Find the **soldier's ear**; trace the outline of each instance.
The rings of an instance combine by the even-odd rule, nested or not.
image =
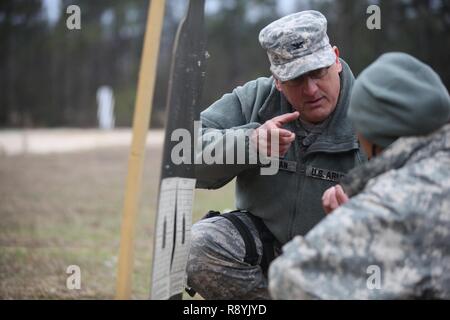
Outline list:
[[[339,74],[342,70],[342,65],[339,59],[340,53],[339,54],[339,49],[335,46],[333,46],[333,50],[336,56],[336,58],[335,62],[338,69],[337,69]]]
[[[278,91],[283,92],[281,84],[281,81],[274,77],[275,81],[275,85]]]

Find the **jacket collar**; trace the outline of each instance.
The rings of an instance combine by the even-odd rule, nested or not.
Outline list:
[[[370,180],[388,171],[398,169],[404,166],[411,161],[416,162],[424,158],[429,157],[441,150],[450,150],[450,124],[448,124],[438,130],[426,136],[410,137],[404,137],[397,140],[382,152],[381,154],[365,164],[351,170],[346,176],[341,179],[340,183],[348,196],[354,196],[362,191]]]

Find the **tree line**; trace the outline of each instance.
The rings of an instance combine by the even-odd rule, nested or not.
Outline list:
[[[144,0],[60,0],[59,19],[51,21],[46,17],[42,0],[1,0],[0,5],[0,127],[92,127],[97,125],[97,113],[96,90],[104,84],[114,89],[116,126],[131,126],[139,66],[149,2]],[[450,2],[446,0],[341,0],[337,1],[319,0],[296,1],[290,8],[292,12],[309,9],[320,10],[328,18],[328,32],[331,42],[339,47],[342,58],[347,61],[356,75],[383,52],[400,51],[409,53],[429,64],[439,73],[448,89],[450,82],[450,65],[447,60],[450,52]],[[258,43],[258,34],[263,27],[286,12],[277,0],[224,1],[205,0],[214,4],[214,9],[206,12],[207,49],[208,54],[206,77],[201,106],[205,108],[233,88],[257,77],[270,75],[269,66],[266,55]],[[152,126],[163,126],[172,47],[181,12],[186,8],[186,1],[168,0],[158,64],[158,72],[153,105]],[[69,30],[66,25],[66,8],[73,3],[81,8],[81,30]],[[365,24],[369,15],[365,12],[370,4],[379,5],[381,12],[381,30],[369,30]]]

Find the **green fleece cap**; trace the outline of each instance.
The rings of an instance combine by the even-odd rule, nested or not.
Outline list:
[[[450,121],[450,99],[448,91],[437,74],[427,65],[407,54],[394,52],[382,55],[362,72],[355,82],[352,92],[348,114],[356,130],[369,141],[384,148],[388,146],[400,137],[426,135],[438,129]]]

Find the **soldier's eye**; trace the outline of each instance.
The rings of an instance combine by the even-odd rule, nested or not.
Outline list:
[[[324,67],[310,72],[310,77],[314,79],[319,79],[324,77],[328,72],[329,67]]]
[[[323,76],[325,71],[326,71],[325,68],[320,68],[322,69],[318,69],[311,72],[311,77],[314,78],[319,78]]]

